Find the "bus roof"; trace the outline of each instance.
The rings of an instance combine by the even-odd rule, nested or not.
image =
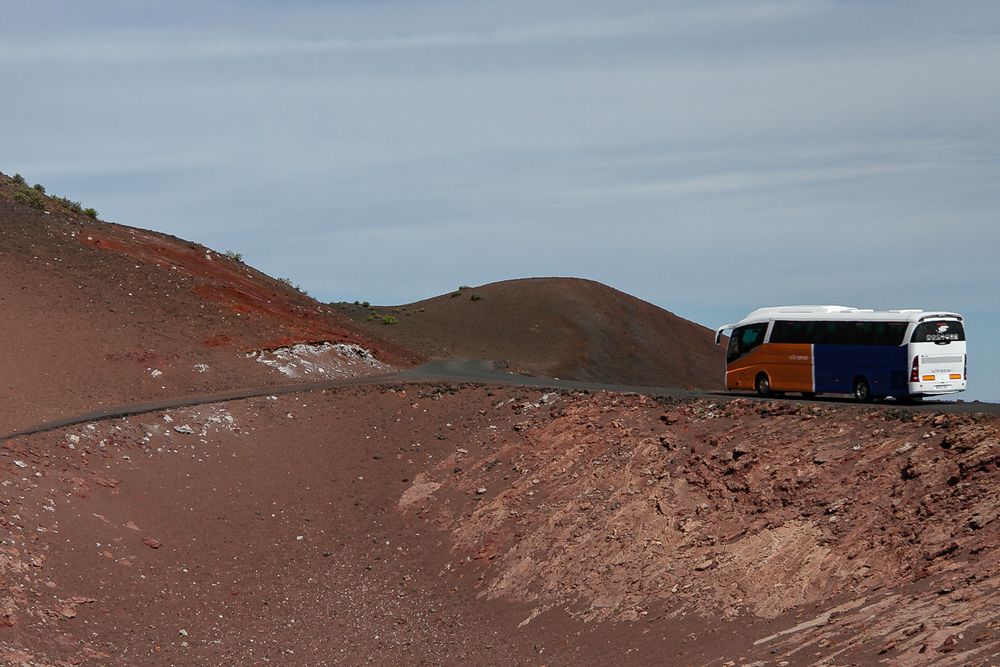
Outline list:
[[[795,305],[761,308],[753,311],[738,322],[717,328],[718,334],[748,324],[763,322],[774,319],[816,321],[846,320],[855,321],[884,321],[909,322],[940,318],[950,318],[962,320],[962,316],[954,312],[940,311],[926,311],[919,309],[899,309],[879,311],[835,305]]]

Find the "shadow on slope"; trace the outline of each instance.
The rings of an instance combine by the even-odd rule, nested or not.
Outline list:
[[[342,303],[335,306],[372,334],[380,335],[430,358],[462,358],[508,361],[512,371],[557,378],[634,385],[676,386],[690,388],[722,388],[723,350],[714,345],[712,331],[639,299],[594,281],[568,278],[535,278],[505,281],[468,289],[402,306],[376,307]],[[396,324],[385,325],[385,317],[396,319]]]

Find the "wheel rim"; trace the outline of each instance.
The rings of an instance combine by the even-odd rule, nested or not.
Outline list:
[[[867,383],[863,380],[859,380],[855,385],[854,395],[857,400],[861,402],[864,402],[868,400],[870,392]]]
[[[769,378],[766,375],[761,377],[758,381],[757,390],[760,395],[765,396],[771,395],[770,394]]]

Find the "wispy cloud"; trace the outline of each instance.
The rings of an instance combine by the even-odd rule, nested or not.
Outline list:
[[[874,165],[850,165],[808,168],[773,168],[767,171],[747,170],[716,173],[651,182],[621,184],[563,193],[566,197],[590,197],[624,199],[639,197],[672,197],[699,196],[780,188],[786,188],[905,173],[932,170],[940,166],[936,162],[903,164],[893,163]]]
[[[996,84],[1000,6],[991,0],[969,0],[956,7],[931,1],[841,2],[599,0],[368,2],[180,0],[171,3],[37,1],[6,6],[0,29],[0,73],[3,168],[96,207],[109,219],[158,229],[241,252],[265,270],[294,279],[319,297],[404,302],[467,284],[522,275],[566,274],[597,278],[691,317],[723,320],[766,302],[813,301],[958,307],[979,303],[997,315],[1000,190],[1000,88]],[[942,266],[913,268],[930,246],[940,251]]]
[[[0,62],[62,61],[127,62],[150,60],[188,61],[335,54],[477,49],[578,43],[652,36],[663,38],[709,29],[716,31],[722,27],[782,22],[807,16],[815,16],[829,9],[831,3],[805,0],[797,3],[777,2],[748,2],[735,6],[700,5],[648,7],[633,10],[588,12],[586,5],[565,5],[566,13],[556,18],[540,18],[531,12],[514,14],[515,21],[496,11],[472,11],[468,26],[458,31],[425,31],[406,26],[407,10],[399,11],[401,22],[389,31],[384,25],[342,25],[335,9],[319,17],[306,12],[304,21],[320,19],[333,36],[317,37],[311,26],[297,35],[275,35],[268,30],[234,33],[228,30],[138,28],[127,25],[99,32],[55,31],[46,39],[25,39],[13,30],[0,45]],[[275,11],[294,14],[296,7],[290,4]]]

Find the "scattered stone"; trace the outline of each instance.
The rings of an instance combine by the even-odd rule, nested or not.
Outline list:
[[[954,650],[959,642],[959,636],[955,634],[951,634],[946,637],[937,649],[938,652],[949,652]]]
[[[174,426],[173,429],[176,433],[185,434],[190,435],[195,433],[194,429],[189,425],[186,424],[182,425]]]
[[[488,492],[486,487],[479,487],[475,490],[477,495],[482,495]]]
[[[715,565],[714,559],[708,559],[698,564],[694,567],[695,571],[703,571],[708,569]]]
[[[157,549],[161,547],[162,543],[158,540],[154,538],[150,537],[143,538],[143,543],[148,547],[152,549]]]

